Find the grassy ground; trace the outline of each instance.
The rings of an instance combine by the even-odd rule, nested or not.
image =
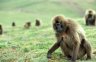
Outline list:
[[[92,46],[93,50],[96,49],[96,32],[96,27],[92,26],[85,26],[83,17],[84,13],[85,10],[89,8],[96,9],[96,5],[95,0],[85,0],[83,3],[83,0],[72,0],[71,2],[68,0],[0,0],[0,24],[2,24],[4,29],[4,34],[0,36],[0,62],[48,62],[48,60],[47,61],[46,54],[48,50],[56,41],[54,34],[54,32],[52,28],[52,23],[51,19],[54,15],[61,14],[65,15],[67,18],[69,17],[78,22],[84,29],[86,33],[86,35],[88,39]],[[49,62],[64,62],[68,62],[64,56],[63,58],[63,56],[60,49],[58,49],[52,56],[52,60],[50,61]],[[31,21],[32,23],[32,27],[30,29],[26,30],[23,26],[26,21]],[[92,55],[92,60],[87,60],[89,61],[83,60],[77,60],[80,62],[95,62],[96,60],[96,55]],[[35,19],[40,19],[41,21],[42,22],[40,27],[35,27]],[[11,27],[11,24],[14,20],[16,23],[16,27],[14,28]]]

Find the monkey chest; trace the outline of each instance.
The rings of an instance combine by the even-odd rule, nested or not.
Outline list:
[[[73,49],[74,43],[74,39],[72,37],[65,35],[67,36],[62,36],[63,39],[61,40],[62,42],[61,43],[61,47],[65,47],[64,46],[69,49]]]
[[[57,41],[61,41],[62,42],[61,45],[64,45],[68,47],[68,48],[72,48],[74,45],[74,41],[75,41],[73,37],[74,36],[71,36],[65,33],[63,33],[58,35],[57,36]]]
[[[70,41],[72,40],[70,39],[71,40],[67,39],[62,41],[64,42],[62,44],[61,42],[61,47],[65,47],[64,46],[68,49],[72,50],[74,45],[74,43]]]

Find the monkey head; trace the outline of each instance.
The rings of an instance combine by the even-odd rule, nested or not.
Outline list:
[[[91,10],[88,11],[89,14],[93,14],[93,11]]]
[[[29,26],[31,26],[31,22],[27,22],[25,23]]]
[[[54,31],[58,33],[65,32],[67,29],[67,23],[65,22],[67,22],[64,18],[63,16],[57,16],[53,18],[53,29],[56,30]]]
[[[2,29],[2,25],[0,25],[0,29]]]

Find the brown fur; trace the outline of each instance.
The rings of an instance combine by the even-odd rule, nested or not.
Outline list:
[[[4,34],[3,33],[2,25],[0,25],[0,35]]]
[[[35,27],[36,26],[40,26],[40,20],[36,19]]]
[[[29,29],[31,26],[31,22],[26,22],[24,26],[24,28]]]
[[[54,29],[57,40],[57,41],[48,52],[47,55],[48,59],[49,58],[51,57],[51,53],[52,53],[59,47],[61,47],[61,49],[64,54],[67,58],[71,59],[72,62],[76,62],[76,60],[81,58],[86,55],[87,55],[87,59],[91,59],[91,47],[89,43],[88,43],[84,33],[84,31],[81,26],[72,20],[70,19],[66,19],[62,16],[56,16],[55,18],[54,16],[53,23],[53,29]],[[57,32],[56,29],[56,25],[54,24],[59,23],[63,24],[63,30],[65,30],[61,32]]]
[[[87,10],[85,16],[86,25],[96,25],[96,15],[95,11],[90,9],[91,10]]]

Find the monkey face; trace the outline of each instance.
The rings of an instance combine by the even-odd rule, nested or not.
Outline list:
[[[88,14],[89,19],[91,16],[92,18],[92,14]]]
[[[67,27],[66,28],[66,24],[65,26],[63,22],[56,22],[53,27],[55,28],[53,29],[57,32],[65,32]]]

